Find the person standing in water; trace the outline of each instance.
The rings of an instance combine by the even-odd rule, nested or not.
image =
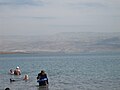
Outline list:
[[[15,70],[14,71],[14,75],[21,75],[21,71],[19,67],[17,66]]]
[[[39,82],[39,86],[44,86],[48,85],[48,80],[47,75],[44,70],[40,70],[42,71],[38,74],[37,79],[38,84]]]

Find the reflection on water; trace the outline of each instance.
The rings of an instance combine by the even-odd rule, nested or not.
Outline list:
[[[38,89],[39,90],[49,90],[48,86],[41,86],[37,85]]]

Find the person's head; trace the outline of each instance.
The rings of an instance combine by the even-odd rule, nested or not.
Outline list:
[[[10,88],[6,88],[5,90],[10,90]]]
[[[43,70],[41,70],[41,74],[43,74],[44,76],[45,72],[44,70]]]
[[[27,74],[26,75],[25,73],[24,80],[28,80],[29,78]]]
[[[18,65],[16,68],[17,69],[19,69]]]
[[[14,70],[10,69],[10,73],[14,72],[12,71]]]

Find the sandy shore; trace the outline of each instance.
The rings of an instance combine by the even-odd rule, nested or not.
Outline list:
[[[21,53],[21,54],[26,52],[0,52],[0,54],[14,54]]]

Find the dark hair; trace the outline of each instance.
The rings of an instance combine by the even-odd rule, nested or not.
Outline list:
[[[41,73],[45,73],[45,71],[43,70],[41,70]]]
[[[10,88],[6,88],[5,90],[10,90]]]

